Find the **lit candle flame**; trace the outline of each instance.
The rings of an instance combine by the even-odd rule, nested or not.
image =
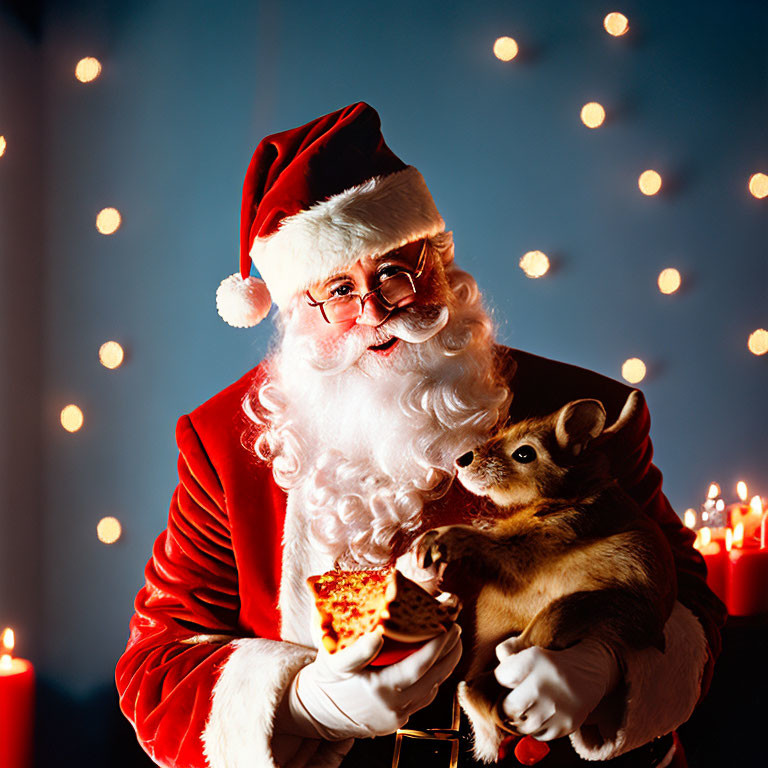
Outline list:
[[[721,512],[725,510],[725,503],[723,499],[718,499],[716,502],[715,507],[718,512]]]
[[[711,541],[711,529],[708,527],[704,527],[700,530],[701,536],[701,540],[702,546],[707,546]]]
[[[731,551],[733,544],[733,531],[729,526],[725,531],[725,548],[727,552]]]
[[[3,652],[10,655],[13,650],[15,644],[15,640],[14,631],[10,628],[6,628],[3,633],[2,640]]]
[[[718,484],[714,482],[710,484],[707,496],[708,499],[713,499],[717,498],[720,494],[720,488]]]
[[[738,522],[734,528],[733,533],[732,540],[733,546],[740,547],[743,545],[745,531],[743,522]]]
[[[696,515],[695,510],[691,509],[687,509],[684,514],[684,524],[686,528],[692,529],[696,524]]]
[[[750,507],[753,512],[757,514],[762,516],[763,512],[763,505],[761,497],[756,495],[751,499],[750,503]]]
[[[11,655],[15,642],[13,629],[7,627],[2,634],[2,654],[0,654],[0,668],[5,669],[10,669],[12,660]]]
[[[746,502],[748,494],[747,484],[743,481],[739,481],[737,484],[737,494],[739,498],[742,502]]]

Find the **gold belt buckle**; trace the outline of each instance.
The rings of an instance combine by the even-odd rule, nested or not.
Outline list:
[[[457,695],[454,693],[452,705],[452,719],[451,728],[445,729],[426,729],[422,730],[403,728],[397,730],[393,756],[392,768],[399,768],[400,756],[403,738],[422,739],[452,742],[450,757],[449,768],[457,768],[460,742],[460,734],[459,730],[460,720],[460,712]]]

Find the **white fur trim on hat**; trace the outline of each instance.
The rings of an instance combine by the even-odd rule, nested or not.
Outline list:
[[[367,255],[383,253],[415,240],[442,232],[445,226],[422,176],[416,168],[409,166],[403,170],[386,176],[375,177],[283,220],[277,231],[268,237],[255,239],[250,254],[254,264],[264,279],[276,304],[283,308],[293,295]]]
[[[216,293],[216,301],[218,313],[229,325],[239,328],[253,327],[259,323],[268,313],[271,306],[271,298],[269,290],[263,280],[249,275],[244,281],[239,273],[234,273],[220,283]]]

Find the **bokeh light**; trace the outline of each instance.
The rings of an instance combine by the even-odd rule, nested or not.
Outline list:
[[[738,498],[744,503],[746,502],[748,494],[748,488],[746,482],[742,480],[737,482],[736,490]]]
[[[117,541],[120,537],[122,532],[122,528],[118,519],[114,517],[109,516],[101,519],[97,526],[97,534],[98,538],[102,543],[111,544]]]
[[[96,225],[97,229],[101,234],[110,235],[117,231],[121,224],[121,216],[118,210],[110,207],[102,209],[98,214],[96,220]]]
[[[696,523],[696,511],[691,508],[685,510],[684,515],[684,523],[685,527],[691,529],[695,527]]]
[[[675,292],[680,288],[681,282],[681,276],[679,271],[674,268],[666,268],[658,275],[658,286],[660,291],[664,294],[671,294]]]
[[[654,170],[645,170],[640,176],[638,180],[638,185],[642,193],[649,196],[655,195],[661,189],[662,183],[662,179],[659,173]]]
[[[65,430],[72,432],[76,432],[83,426],[84,420],[83,412],[77,405],[69,404],[62,409],[60,416],[61,423]]]
[[[604,19],[604,27],[608,33],[614,36],[620,36],[626,33],[629,29],[629,25],[627,17],[623,14],[619,12],[611,12]]]
[[[0,157],[4,155],[6,150],[7,144],[6,140],[4,136],[0,135]]]
[[[622,375],[625,380],[633,384],[640,382],[645,378],[646,372],[646,365],[640,358],[630,358],[625,361],[622,366]]]
[[[115,341],[107,341],[99,347],[99,359],[102,365],[109,369],[114,369],[120,366],[124,360],[124,351],[121,345]]]
[[[546,274],[550,266],[549,258],[542,252],[537,250],[528,252],[520,259],[519,265],[528,278],[538,278]]]
[[[768,175],[761,173],[755,173],[750,177],[748,186],[751,194],[756,198],[761,199],[768,196]]]
[[[517,55],[519,50],[517,42],[512,38],[505,36],[498,38],[495,42],[493,48],[493,52],[496,57],[502,61],[510,61]]]
[[[768,353],[768,330],[760,328],[750,334],[748,341],[748,349],[755,355],[762,355]]]
[[[102,70],[102,66],[99,60],[93,57],[86,57],[78,61],[75,70],[75,75],[78,80],[83,83],[89,83],[96,79],[100,74]]]
[[[720,496],[721,490],[719,486],[716,482],[712,482],[708,489],[707,499],[713,500]]]
[[[589,128],[596,128],[601,126],[605,119],[605,110],[602,105],[596,102],[589,102],[583,106],[580,114],[582,122]]]

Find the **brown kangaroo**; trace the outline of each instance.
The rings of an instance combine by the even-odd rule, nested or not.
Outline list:
[[[559,651],[591,636],[617,652],[653,646],[664,651],[663,628],[676,599],[676,577],[671,551],[662,533],[611,476],[598,444],[621,430],[636,415],[640,395],[632,391],[616,424],[605,430],[605,410],[598,400],[575,400],[551,415],[509,425],[485,444],[457,458],[458,478],[469,491],[491,498],[488,514],[473,525],[450,525],[426,531],[413,545],[419,567],[436,570],[442,589],[457,594],[463,602],[465,637],[474,639],[468,658],[462,664],[464,681],[459,686],[459,699],[474,728],[476,757],[487,762],[496,761],[500,743],[506,735],[497,707],[504,691],[493,678],[496,644],[519,633],[522,647],[538,646]]]

